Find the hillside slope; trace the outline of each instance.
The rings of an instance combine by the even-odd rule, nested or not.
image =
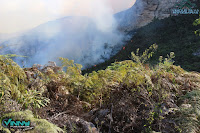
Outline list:
[[[38,65],[31,68],[21,68],[6,56],[0,56],[0,123],[6,117],[19,120],[23,119],[30,120],[35,128],[30,132],[42,132],[63,133],[67,132],[86,133],[138,133],[153,133],[151,131],[167,133],[199,133],[200,129],[200,74],[196,72],[188,72],[177,66],[173,65],[172,60],[174,56],[170,52],[170,57],[153,67],[148,67],[142,63],[158,46],[153,45],[147,50],[146,54],[142,55],[143,59],[132,52],[132,58],[135,62],[128,60],[114,63],[105,70],[90,73],[83,76],[81,73],[81,65],[74,64],[72,60],[61,58],[63,66],[60,67],[51,62],[43,67]],[[9,133],[14,132],[12,128],[8,129],[0,125],[0,132],[7,131]],[[63,71],[64,67],[68,70]],[[17,129],[14,130],[18,133]]]
[[[175,16],[167,18],[160,20],[155,20],[149,24],[141,28],[134,31],[131,31],[127,34],[132,35],[134,32],[134,34],[131,39],[116,55],[112,57],[108,60],[103,63],[96,65],[96,66],[83,71],[85,73],[102,69],[104,69],[112,63],[116,61],[121,61],[125,60],[130,59],[130,53],[138,48],[142,51],[151,45],[155,43],[158,45],[158,49],[156,53],[150,62],[155,63],[156,61],[161,55],[165,57],[169,52],[173,51],[175,54],[175,64],[180,66],[185,69],[191,71],[200,71],[200,58],[199,56],[195,56],[193,53],[197,52],[200,47],[200,37],[194,34],[195,30],[199,29],[199,26],[194,26],[193,23],[198,17],[197,15],[183,15],[181,16]]]

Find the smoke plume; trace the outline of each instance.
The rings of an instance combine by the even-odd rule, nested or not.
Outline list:
[[[74,10],[74,12],[85,12],[86,16],[77,16],[77,14],[52,21],[45,23],[23,33],[18,36],[8,40],[2,43],[5,47],[1,53],[6,54],[10,53],[22,55],[27,56],[27,58],[16,58],[17,63],[21,65],[30,66],[34,64],[40,64],[44,65],[49,61],[57,61],[59,57],[63,57],[75,60],[76,63],[82,64],[85,68],[90,66],[104,61],[117,52],[122,46],[124,38],[124,33],[118,31],[117,28],[118,25],[116,20],[113,15],[113,11],[106,0],[88,0],[84,1],[86,5],[80,5],[79,0],[75,0],[71,4],[73,5],[66,5],[70,3],[63,3],[59,0],[58,3],[58,7],[56,7],[54,13],[61,12],[65,12],[70,9],[62,8],[61,5],[71,6],[70,10]],[[86,9],[85,7],[90,7]],[[25,62],[25,64],[21,62]]]

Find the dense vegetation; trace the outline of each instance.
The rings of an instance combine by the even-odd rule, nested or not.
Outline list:
[[[200,106],[199,102],[200,98],[200,74],[196,72],[188,72],[177,66],[173,65],[174,53],[170,53],[167,58],[160,57],[157,65],[152,66],[146,64],[153,55],[158,46],[154,44],[147,49],[140,55],[139,49],[135,52],[131,53],[131,60],[116,62],[109,66],[105,70],[93,71],[92,73],[81,75],[81,64],[76,64],[71,60],[60,58],[63,65],[59,67],[52,62],[45,66],[35,65],[31,68],[21,68],[14,62],[10,59],[10,55],[4,56],[0,56],[0,96],[1,102],[0,112],[1,120],[6,117],[30,119],[36,127],[32,132],[50,132],[114,132],[127,133],[150,132],[154,131],[161,132],[200,132]],[[8,132],[12,131],[4,128],[0,125],[0,130]],[[57,124],[57,127],[51,123]],[[48,121],[42,119],[47,119]]]
[[[127,34],[133,36],[129,42],[127,42],[125,46],[114,56],[108,60],[103,63],[96,65],[96,66],[83,71],[83,73],[87,73],[90,72],[104,69],[112,63],[116,61],[121,61],[125,60],[130,59],[132,51],[136,51],[137,48],[140,48],[142,52],[143,51],[151,45],[155,43],[158,45],[158,49],[156,54],[154,56],[150,61],[151,64],[155,64],[160,55],[165,56],[170,52],[172,51],[177,55],[174,59],[176,65],[179,65],[186,70],[192,71],[196,71],[200,72],[200,56],[194,55],[195,52],[199,52],[200,46],[200,36],[195,35],[194,32],[198,29],[200,29],[200,25],[194,25],[193,22],[200,16],[196,15],[182,15],[178,16],[174,16],[160,20],[155,19],[154,21],[147,25],[139,29],[130,32]]]

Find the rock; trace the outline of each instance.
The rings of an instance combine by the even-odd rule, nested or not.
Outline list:
[[[89,122],[86,121],[77,117],[73,116],[72,116],[70,120],[68,122],[70,123],[67,123],[71,125],[71,121],[72,123],[76,123],[78,125],[82,125],[83,130],[87,133],[99,133],[97,129],[93,123]]]
[[[156,18],[157,19],[163,19],[170,16],[171,15],[171,11],[170,11],[175,5],[181,1],[182,0],[136,0],[136,3],[129,9],[116,14],[115,13],[115,17],[119,25],[119,29],[120,29],[123,31],[129,31],[134,29],[139,28],[146,25],[151,22]]]
[[[190,104],[183,104],[182,103],[181,108],[187,109],[192,108],[192,105]]]
[[[63,113],[61,113],[51,117],[49,120],[53,123],[55,123],[60,127],[65,127],[67,132],[75,132],[80,133],[78,132],[89,133],[99,133],[98,129],[96,128],[94,124],[83,119],[79,117],[72,115],[65,114],[65,112]]]

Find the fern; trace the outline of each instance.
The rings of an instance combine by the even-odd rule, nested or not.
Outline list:
[[[131,52],[131,59],[135,61],[136,62],[141,65],[148,61],[148,59],[150,59],[153,55],[156,50],[157,50],[158,46],[159,45],[154,44],[150,46],[148,50],[147,48],[140,57],[139,54],[139,49],[137,49],[136,54],[133,52]]]
[[[41,96],[32,95],[31,98],[36,100],[31,102],[25,100],[31,95],[27,90],[28,83],[26,75],[23,69],[19,66],[11,59],[9,58],[14,57],[16,57],[16,55],[0,55],[0,93],[1,97],[0,97],[2,105],[3,104],[8,100],[12,100],[16,101],[21,104],[26,105],[36,104],[35,105],[34,107],[37,107],[41,105],[39,99],[42,99],[42,101],[47,101],[40,95]],[[27,107],[29,106],[25,106]]]

